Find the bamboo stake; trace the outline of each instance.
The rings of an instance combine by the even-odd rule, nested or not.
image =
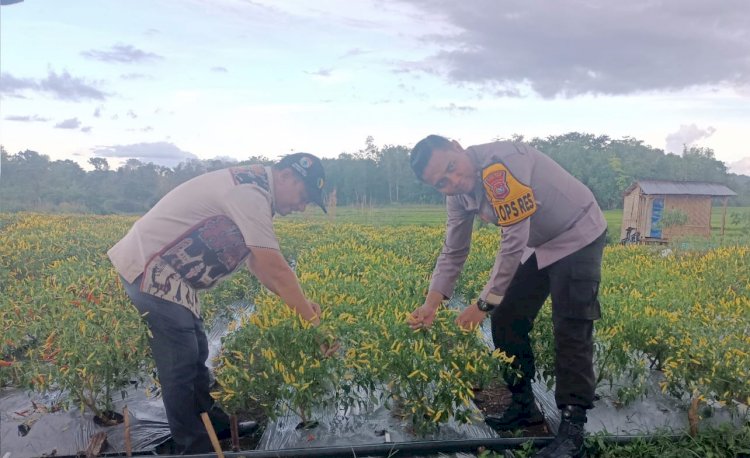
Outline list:
[[[131,437],[130,426],[128,406],[124,406],[123,410],[124,424],[125,428],[124,432],[125,438],[124,436],[126,456],[131,458],[132,454],[132,450]]]
[[[232,450],[235,452],[239,451],[240,447],[239,446],[238,418],[237,415],[230,415],[230,428],[231,432]]]
[[[86,458],[94,458],[100,455],[102,451],[106,448],[107,444],[107,433],[102,431],[93,435],[90,439],[87,447],[84,453]]]
[[[727,209],[728,198],[726,196],[723,200],[723,211],[722,216],[721,237],[721,241],[723,245],[723,240],[725,232],[725,228]]]
[[[212,424],[207,413],[203,412],[201,415],[203,422],[211,441],[218,458],[224,458],[224,456],[214,429]]]
[[[700,399],[698,395],[694,393],[694,397],[691,402],[688,411],[689,433],[691,437],[696,437],[698,433],[699,418],[698,414],[698,410]]]

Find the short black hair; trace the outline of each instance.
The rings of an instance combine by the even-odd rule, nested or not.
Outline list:
[[[429,135],[417,143],[412,150],[410,154],[410,161],[412,170],[420,180],[423,178],[424,170],[429,162],[434,151],[444,149],[450,149],[452,145],[450,140],[445,137],[437,135]]]

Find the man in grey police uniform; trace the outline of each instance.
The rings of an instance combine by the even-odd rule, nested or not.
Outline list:
[[[501,417],[486,417],[486,422],[497,430],[510,430],[542,422],[543,418],[534,403],[531,382],[535,374],[534,357],[529,336],[534,320],[547,297],[551,294],[555,344],[556,403],[562,411],[562,421],[555,440],[535,456],[540,457],[579,457],[583,455],[583,439],[586,410],[593,407],[595,380],[593,368],[593,321],[600,318],[598,295],[602,254],[606,239],[606,221],[591,191],[550,158],[532,147],[521,143],[499,142],[463,148],[456,142],[431,134],[418,143],[411,152],[411,165],[417,177],[446,196],[447,220],[445,241],[435,266],[425,303],[412,313],[410,323],[413,328],[431,325],[441,302],[452,296],[455,284],[469,252],[474,216],[502,227],[502,239],[489,280],[477,300],[464,310],[455,321],[464,328],[476,326],[490,313],[494,345],[517,358],[515,363],[523,376],[506,380],[514,401]]]

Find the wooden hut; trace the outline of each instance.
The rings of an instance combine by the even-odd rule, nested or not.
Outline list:
[[[728,197],[737,195],[732,190],[723,185],[711,183],[663,181],[655,180],[640,180],[635,182],[625,190],[621,234],[621,241],[628,237],[633,241],[638,240],[642,243],[663,242],[674,236],[710,236],[712,199],[718,197],[723,197],[722,235],[724,230]],[[687,216],[687,220],[684,224],[667,227],[660,223],[665,213],[678,211]]]

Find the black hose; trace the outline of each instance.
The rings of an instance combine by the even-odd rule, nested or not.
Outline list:
[[[481,448],[497,451],[517,448],[530,441],[535,447],[543,447],[551,441],[553,437],[533,437],[499,438],[404,442],[346,446],[295,448],[265,451],[257,450],[238,452],[222,452],[226,458],[279,458],[294,457],[307,458],[318,457],[322,458],[380,456],[392,457],[417,456],[433,455],[438,453],[475,452]],[[682,435],[667,435],[647,436],[632,435],[630,436],[604,436],[602,441],[614,444],[624,444],[636,441],[650,442],[665,439],[677,440],[683,437]],[[196,455],[188,455],[196,458],[217,458],[215,452]],[[99,456],[123,456],[122,452],[117,454],[104,454]],[[157,455],[163,458],[178,458],[172,455]],[[62,456],[58,458],[74,458]]]

